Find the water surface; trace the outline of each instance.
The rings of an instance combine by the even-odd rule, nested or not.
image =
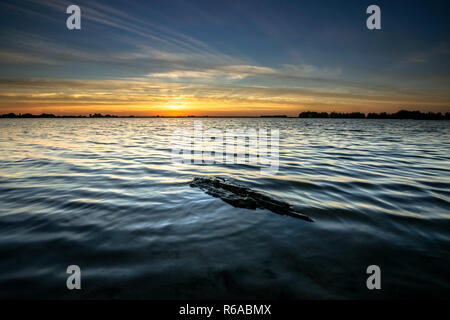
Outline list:
[[[257,166],[216,164],[212,165],[174,164],[171,159],[170,135],[177,128],[193,129],[194,119],[0,119],[0,298],[272,298],[289,299],[450,297],[450,126],[448,122],[431,121],[330,119],[202,119],[203,128],[271,128],[280,130],[280,163],[277,175],[263,176]],[[194,176],[222,176],[289,202],[299,211],[312,217],[316,222],[311,223],[263,210],[251,210],[235,208],[188,185]],[[369,292],[366,287],[366,267],[373,264],[380,265],[382,273],[382,290]],[[66,290],[66,267],[73,264],[80,265],[82,272],[82,291]]]

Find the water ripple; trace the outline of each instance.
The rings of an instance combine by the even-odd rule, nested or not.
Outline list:
[[[203,129],[266,128],[280,129],[280,166],[277,175],[261,176],[259,166],[244,164],[175,164],[171,162],[170,134],[177,128],[192,129],[194,119],[0,119],[0,200],[0,288],[0,298],[39,296],[43,298],[71,298],[64,288],[67,264],[79,264],[84,274],[84,298],[233,298],[245,296],[256,298],[371,298],[363,286],[366,266],[374,263],[383,266],[384,297],[449,296],[450,231],[450,128],[446,122],[420,121],[312,119],[202,119]],[[289,202],[299,211],[315,219],[309,224],[263,210],[250,210],[234,208],[187,185],[194,176],[221,176]]]

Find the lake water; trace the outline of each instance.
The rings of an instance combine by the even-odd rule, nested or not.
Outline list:
[[[322,299],[450,297],[450,123],[436,121],[323,119],[201,119],[204,128],[268,128],[280,130],[279,169],[275,175],[261,175],[260,167],[240,164],[176,164],[172,162],[170,135],[177,128],[193,128],[195,119],[0,119],[0,298],[152,298],[156,299],[195,298],[237,298]],[[221,176],[291,203],[296,210],[314,218],[312,223],[260,209],[252,210],[236,208],[189,185],[194,176]],[[68,265],[80,265],[82,289],[69,291],[66,287]],[[368,290],[366,269],[370,264],[381,267],[381,290]]]

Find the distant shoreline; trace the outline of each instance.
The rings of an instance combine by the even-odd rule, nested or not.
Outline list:
[[[35,119],[44,118],[75,118],[79,119],[96,118],[149,118],[265,118],[314,119],[381,119],[426,120],[450,120],[450,111],[443,114],[440,112],[426,112],[401,110],[397,112],[389,114],[387,113],[370,113],[366,114],[358,112],[342,113],[330,112],[332,113],[307,111],[299,113],[298,117],[292,117],[285,115],[272,115],[250,116],[197,116],[190,115],[184,116],[140,116],[130,115],[126,116],[110,115],[109,114],[103,115],[98,113],[86,115],[57,115],[44,113],[39,115],[34,115],[29,113],[23,114],[19,114],[11,113],[0,115],[0,118],[31,118]]]

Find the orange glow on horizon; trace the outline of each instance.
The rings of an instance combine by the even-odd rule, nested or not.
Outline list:
[[[118,105],[98,105],[90,107],[73,105],[63,105],[61,106],[46,106],[11,108],[2,108],[0,114],[14,113],[17,114],[24,114],[28,113],[36,115],[44,113],[54,114],[58,116],[78,115],[85,116],[96,113],[124,116],[153,117],[153,116],[174,117],[201,116],[254,116],[258,117],[264,115],[284,115],[296,117],[299,113],[304,111],[327,112],[358,112],[367,113],[374,112],[378,113],[382,112],[393,113],[399,111],[400,109],[417,110],[424,112],[432,111],[445,113],[450,111],[448,108],[429,108],[424,110],[423,108],[400,107],[382,107],[376,108],[349,106],[331,107],[327,105],[319,106],[315,105],[309,106],[305,105],[291,106],[283,106],[275,105],[271,107],[266,105],[262,106],[235,106],[231,107],[227,105],[220,106],[216,104],[214,107],[208,108],[201,106],[192,105],[188,107],[184,106],[180,107],[171,105],[167,106],[138,106],[134,105],[130,106]]]
[[[296,116],[303,111],[330,112],[360,112],[364,113],[377,112],[395,113],[401,109],[440,112],[450,112],[449,101],[446,96],[425,96],[419,101],[417,97],[401,96],[352,94],[329,92],[324,89],[320,92],[286,91],[270,88],[247,88],[193,87],[186,88],[178,84],[150,84],[155,91],[148,89],[149,83],[141,81],[117,81],[113,80],[95,81],[87,80],[89,87],[76,88],[77,82],[62,85],[52,82],[47,86],[45,81],[41,87],[28,87],[28,84],[17,86],[13,83],[7,87],[0,89],[0,114],[14,113],[19,114],[29,113],[34,114],[51,113],[59,116],[68,115],[87,115],[97,113],[124,116],[139,116],[243,116],[280,115]]]

